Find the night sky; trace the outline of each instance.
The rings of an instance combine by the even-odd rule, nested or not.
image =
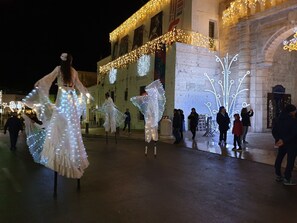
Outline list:
[[[75,69],[85,71],[96,72],[97,66],[97,62],[110,54],[109,32],[111,32],[145,4],[149,0],[127,0],[107,1],[85,0],[81,1],[49,0],[36,1],[26,0],[0,0],[0,14],[1,34],[0,45],[0,65],[1,79],[0,86],[2,90],[15,90],[30,91],[37,80],[52,71],[60,62],[59,57],[62,52],[69,52],[74,56],[73,65]]]

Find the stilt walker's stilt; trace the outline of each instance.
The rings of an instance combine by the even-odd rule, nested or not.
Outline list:
[[[115,142],[117,145],[117,132],[115,132]]]
[[[155,140],[154,145],[154,156],[156,159],[157,153],[157,142]]]
[[[108,144],[108,132],[106,132],[106,144]]]
[[[77,179],[77,191],[80,191],[80,179]]]
[[[57,195],[57,173],[55,170],[54,175],[54,191],[53,196],[56,197]]]
[[[145,146],[145,156],[147,156],[147,154],[148,146]]]

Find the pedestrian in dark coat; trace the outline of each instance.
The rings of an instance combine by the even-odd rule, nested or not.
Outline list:
[[[227,132],[230,127],[229,128],[230,123],[230,119],[228,114],[224,106],[222,106],[219,108],[219,112],[218,112],[216,117],[216,121],[219,126],[219,133],[220,131],[219,140],[219,145],[226,145],[227,141]]]
[[[246,142],[246,137],[248,130],[249,126],[251,126],[250,116],[251,117],[252,117],[254,113],[252,108],[251,110],[250,108],[249,112],[246,107],[241,109],[241,115],[243,127],[242,142],[246,144],[248,144],[247,140]]]
[[[10,150],[16,151],[16,145],[18,137],[19,131],[23,131],[23,124],[20,118],[17,117],[17,113],[15,112],[13,112],[11,117],[8,118],[4,126],[4,134],[6,134],[7,130],[9,131],[10,141]]]
[[[297,127],[296,112],[296,108],[293,104],[288,104],[277,119],[274,126],[273,125],[272,134],[275,140],[275,147],[278,148],[278,151],[274,167],[275,167],[276,181],[281,182],[282,180],[284,185],[296,185],[291,178],[297,153]],[[286,154],[287,156],[287,162],[284,174],[284,177],[281,172],[282,161]]]
[[[181,140],[180,130],[181,126],[181,119],[180,115],[178,111],[178,109],[174,109],[174,114],[172,124],[173,130],[173,134],[175,138],[175,140],[174,144],[178,144]]]
[[[129,135],[131,132],[130,125],[131,119],[131,115],[129,109],[127,108],[125,113],[124,113],[126,116],[125,120],[124,125],[123,131],[125,131],[126,127],[128,127],[128,131]]]
[[[196,130],[198,125],[199,116],[195,109],[196,108],[192,108],[191,110],[191,114],[188,116],[189,122],[190,130],[192,134],[192,139],[195,139],[196,134]]]
[[[185,129],[185,118],[184,113],[182,109],[180,109],[178,110],[181,118],[181,124],[180,129],[181,141],[183,138],[183,133]]]

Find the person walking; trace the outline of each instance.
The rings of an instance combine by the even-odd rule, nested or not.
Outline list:
[[[242,108],[241,113],[242,122],[243,126],[243,130],[242,139],[241,139],[244,144],[248,144],[248,141],[247,143],[246,138],[248,131],[249,126],[251,126],[250,116],[251,118],[254,114],[253,109],[248,110],[246,107],[244,108]]]
[[[224,106],[222,106],[219,108],[219,112],[218,112],[216,117],[216,121],[219,126],[219,133],[220,131],[219,138],[219,145],[225,146],[227,142],[227,132],[230,127],[229,128],[230,123],[230,119],[228,114]]]
[[[35,88],[23,99],[23,103],[30,108],[37,111],[37,116],[43,124],[39,128],[34,128],[34,132],[30,130],[30,125],[26,126],[27,137],[27,141],[32,156],[34,157],[34,161],[42,164],[48,168],[54,170],[55,173],[68,178],[79,179],[83,176],[85,170],[89,165],[88,156],[83,142],[80,123],[81,117],[85,118],[87,98],[93,99],[86,88],[79,79],[78,73],[72,65],[73,58],[71,54],[63,52],[60,56],[60,65],[55,67],[53,71],[42,78],[35,83]],[[57,81],[58,89],[56,99],[53,104],[49,97],[49,90],[56,79]],[[38,152],[40,156],[36,155]]]
[[[182,109],[178,109],[178,111],[180,115],[181,120],[180,131],[181,140],[183,140],[183,133],[185,129],[185,118],[184,113]]]
[[[189,116],[188,115],[189,123],[190,130],[192,134],[192,139],[194,140],[196,135],[197,125],[198,127],[199,114],[197,113],[195,108],[193,108],[192,107],[191,112]]]
[[[130,135],[131,131],[130,130],[131,116],[130,112],[128,108],[126,108],[126,112],[124,113],[126,116],[124,123],[124,126],[123,131],[127,130],[126,129],[127,126],[128,128],[128,132]]]
[[[172,124],[173,130],[173,134],[175,138],[175,140],[174,144],[176,144],[180,143],[181,139],[180,131],[181,127],[181,117],[179,112],[178,109],[174,109],[174,114]]]
[[[284,185],[296,185],[296,183],[292,181],[291,176],[292,178],[292,173],[297,153],[297,128],[296,109],[296,105],[288,104],[278,117],[274,125],[272,130],[272,134],[275,140],[275,146],[277,149],[277,155],[274,166],[275,167],[276,181],[279,182],[283,182]],[[281,169],[283,159],[287,154],[287,162],[284,173],[283,177]]]
[[[232,133],[234,137],[233,142],[234,148],[231,150],[236,151],[242,151],[241,142],[241,138],[243,131],[243,127],[242,122],[238,113],[236,113],[235,115],[234,113],[234,118],[232,130]],[[238,145],[238,150],[237,148]]]
[[[23,124],[20,118],[17,117],[17,112],[12,112],[12,116],[8,118],[4,126],[4,134],[6,134],[7,130],[9,131],[10,143],[10,150],[15,151],[19,133],[21,131],[22,133],[23,129]]]

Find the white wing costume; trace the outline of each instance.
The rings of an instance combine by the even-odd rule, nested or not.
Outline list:
[[[139,96],[135,96],[130,99],[130,100],[140,111],[144,116],[145,122],[145,141],[149,143],[153,138],[154,141],[158,141],[158,123],[161,119],[162,118],[165,107],[166,100],[165,96],[165,92],[162,84],[159,79],[157,79],[150,84],[146,86],[145,90],[147,94],[148,95]]]
[[[112,133],[116,132],[116,127],[120,126],[124,121],[126,117],[126,115],[120,111],[118,110],[111,97],[108,97],[105,101],[102,106],[96,110],[104,114],[105,118],[105,121],[103,125],[105,129],[106,132],[110,132],[109,131]]]
[[[31,120],[27,115],[22,115],[22,116],[24,120],[26,137],[26,141],[29,148],[29,150],[33,158],[33,159],[36,163],[40,163],[40,155],[43,148],[42,146],[45,140],[46,132],[46,131],[43,125],[39,125]]]
[[[66,86],[63,82],[59,65],[52,72],[36,82],[35,87],[23,100],[24,104],[37,112],[37,118],[43,122],[43,126],[32,126],[31,122],[26,121],[27,144],[35,162],[40,163],[62,175],[68,178],[73,178],[77,179],[81,178],[85,170],[89,164],[85,147],[82,140],[80,121],[86,110],[87,90],[80,81],[76,70],[71,67],[73,86]],[[52,103],[49,98],[49,90],[53,82],[57,78],[58,89],[57,96],[55,103]],[[78,89],[80,94],[76,94]]]

